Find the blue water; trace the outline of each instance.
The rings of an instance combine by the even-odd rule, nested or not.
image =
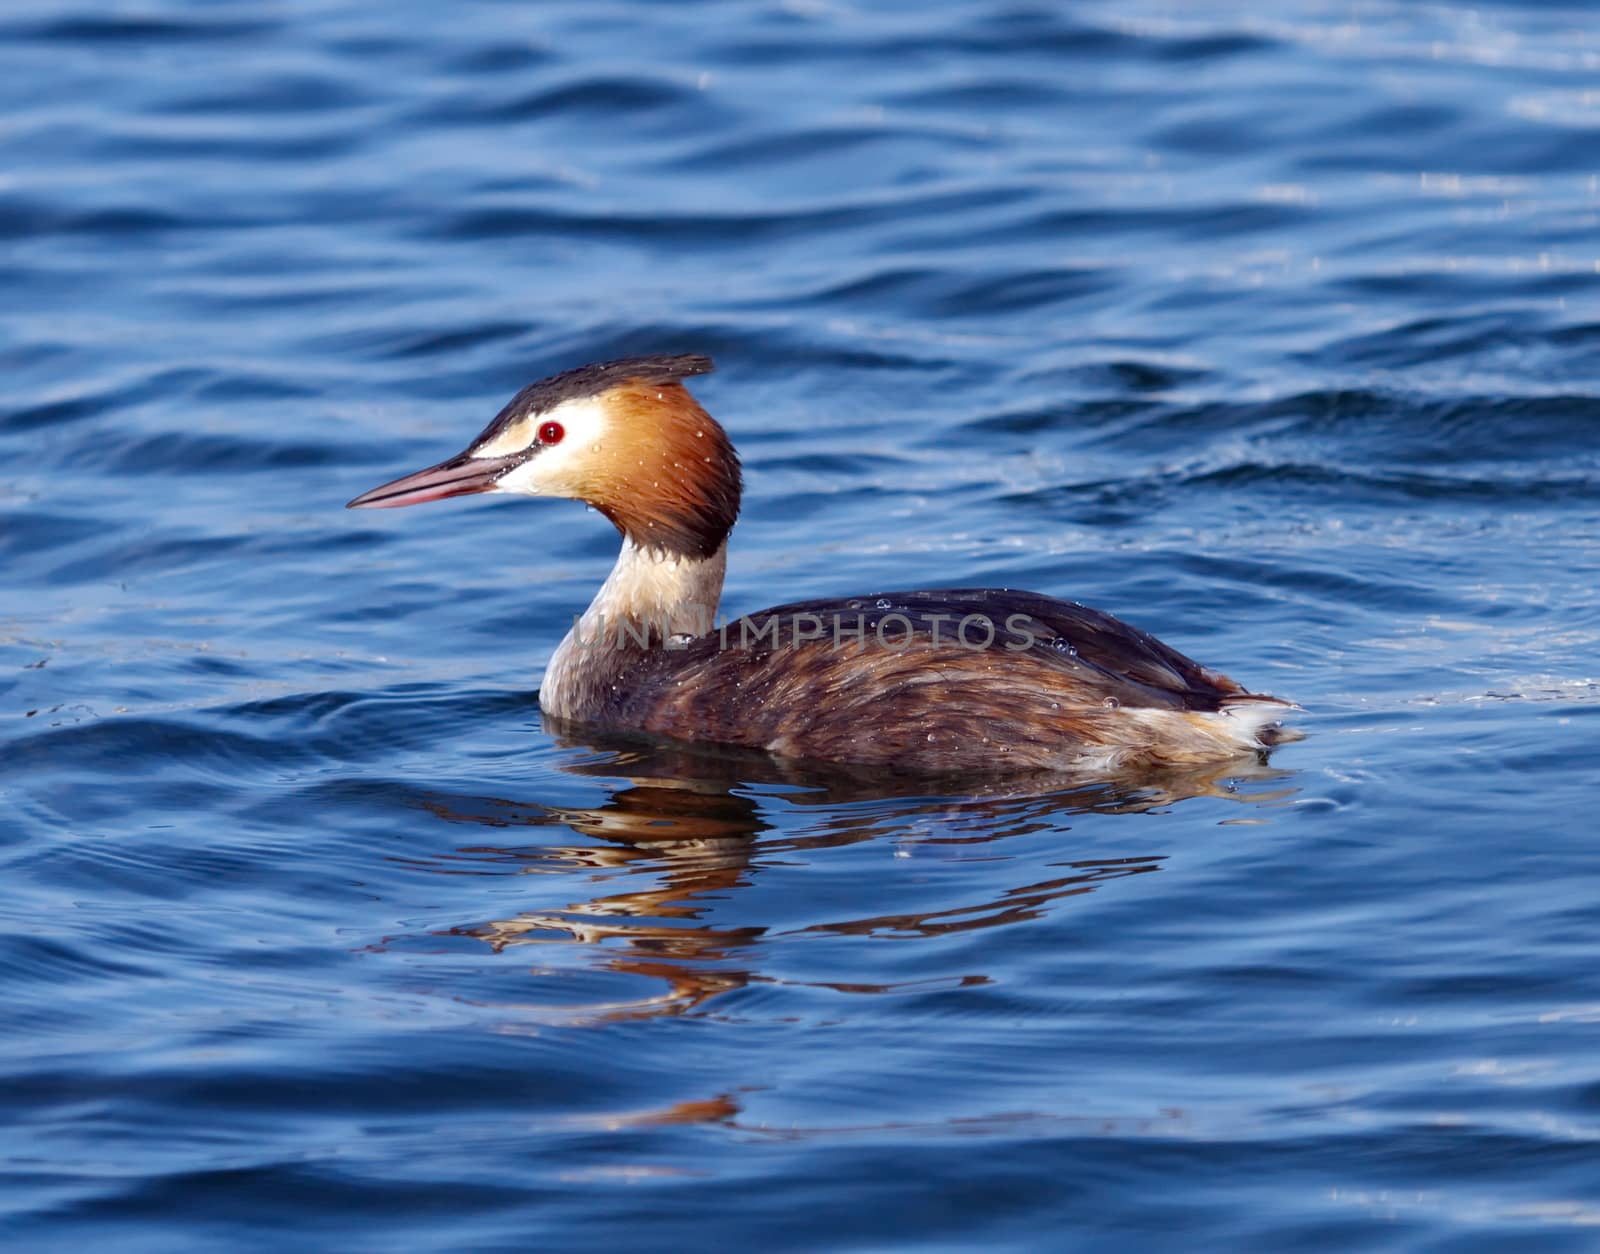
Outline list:
[[[9,0],[0,16],[0,355],[0,1230],[6,1250],[962,1249],[1592,1250],[1600,1217],[1600,833],[1600,25],[1576,5],[1274,2],[567,4]],[[721,372],[694,386],[745,454],[749,496],[734,542],[727,609],[914,585],[1019,585],[1105,607],[1248,684],[1301,701],[1306,736],[1257,769],[1083,787],[936,795],[865,778],[559,739],[542,727],[535,692],[547,654],[610,564],[615,534],[575,504],[476,499],[383,514],[343,510],[351,495],[457,451],[522,383],[587,359],[672,350],[713,353]]]

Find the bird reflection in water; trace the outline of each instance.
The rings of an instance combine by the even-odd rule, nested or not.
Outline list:
[[[695,1013],[719,995],[763,982],[872,994],[988,983],[982,974],[904,983],[801,981],[761,973],[761,956],[777,937],[817,933],[866,936],[929,937],[1038,919],[1057,902],[1160,869],[1166,855],[1105,857],[1051,863],[1064,873],[1009,888],[992,898],[925,912],[898,911],[795,926],[771,923],[716,927],[705,916],[788,855],[868,841],[893,841],[897,857],[918,850],[1003,861],[1006,854],[969,849],[1043,831],[1061,831],[1064,815],[1146,812],[1194,797],[1219,797],[1256,805],[1277,803],[1295,790],[1276,785],[1291,773],[1249,758],[1207,768],[1075,781],[1056,776],[971,780],[887,776],[833,765],[814,769],[762,755],[583,733],[546,724],[573,755],[562,771],[619,783],[600,806],[572,807],[494,798],[432,797],[427,807],[442,820],[496,829],[557,828],[592,843],[471,843],[434,868],[460,874],[464,866],[560,877],[565,889],[587,867],[608,885],[634,874],[648,877],[647,886],[452,929],[445,934],[477,938],[501,953],[511,947],[558,944],[595,946],[603,971],[646,980],[655,991],[636,1000],[565,1008],[525,1007],[544,1017],[580,1023]],[[816,808],[817,821],[784,830],[771,820],[778,810]]]

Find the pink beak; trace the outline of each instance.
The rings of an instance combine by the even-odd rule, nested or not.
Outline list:
[[[362,494],[347,503],[347,508],[391,508],[411,505],[458,496],[492,491],[502,475],[525,459],[523,455],[494,458],[475,458],[464,453],[429,468],[401,477]]]

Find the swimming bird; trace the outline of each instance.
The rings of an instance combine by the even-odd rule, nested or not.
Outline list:
[[[533,383],[516,394],[463,453],[383,485],[348,502],[351,508],[390,508],[486,491],[578,499],[606,515],[621,534],[621,552],[607,580],[550,658],[539,693],[540,709],[559,723],[760,749],[783,757],[876,765],[914,772],[1083,771],[1188,765],[1265,751],[1285,737],[1281,720],[1292,703],[1246,689],[1113,616],[1074,602],[1002,587],[878,592],[786,604],[731,620],[716,618],[742,486],[740,461],[725,431],[690,394],[683,381],[714,369],[705,355],[636,357],[586,365]]]

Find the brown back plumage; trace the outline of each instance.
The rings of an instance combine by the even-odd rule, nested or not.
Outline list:
[[[1002,589],[959,589],[890,593],[846,601],[820,600],[775,607],[676,649],[641,654],[591,721],[678,737],[752,746],[798,758],[885,764],[918,771],[1071,769],[1096,756],[1128,766],[1204,761],[1244,750],[1219,714],[1235,701],[1269,702],[1106,613],[1041,595]],[[995,625],[995,638],[985,645],[981,630],[958,639],[958,624],[969,616]],[[822,621],[821,637],[797,641],[794,625]]]

